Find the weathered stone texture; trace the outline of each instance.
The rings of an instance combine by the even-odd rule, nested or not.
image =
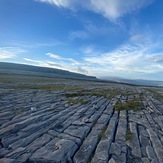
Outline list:
[[[0,163],[85,163],[89,162],[94,163],[163,163],[163,101],[156,99],[154,94],[148,90],[153,89],[163,94],[163,88],[150,88],[134,86],[123,84],[87,81],[57,80],[56,84],[48,83],[48,89],[45,89],[47,84],[42,83],[42,87],[36,83],[41,89],[14,89],[22,85],[18,83],[0,84],[5,89],[0,89]],[[126,104],[134,102],[135,100],[140,102],[141,105],[137,108],[133,106],[125,108]],[[51,85],[53,87],[61,86],[62,83],[64,90],[50,90]],[[32,86],[29,82],[21,86]],[[121,108],[117,109],[120,102],[122,104]]]

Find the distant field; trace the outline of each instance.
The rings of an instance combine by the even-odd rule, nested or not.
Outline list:
[[[36,72],[28,71],[16,70],[12,70],[0,69],[0,74],[1,78],[0,81],[6,81],[13,82],[19,80],[19,81],[23,80],[21,81],[26,81],[28,79],[31,81],[33,81],[33,79],[38,81],[38,80],[42,79],[40,80],[44,80],[46,81],[51,80],[49,81],[56,79],[54,78],[59,78],[61,79],[65,77],[70,78],[72,77],[70,76],[64,76],[57,74],[48,73]]]
[[[53,82],[57,79],[54,77],[39,76],[37,75],[24,75],[8,74],[1,74],[0,72],[0,82],[3,83],[12,83],[14,82],[19,83],[17,82],[22,83],[34,83],[38,84],[37,83],[49,82]],[[63,80],[65,79],[61,79],[59,80]]]
[[[47,73],[37,72],[28,71],[18,70],[14,70],[0,69],[0,83],[33,83],[37,84],[46,83],[53,83],[58,81],[73,80],[90,80],[88,79],[75,79],[74,77],[67,75],[63,75],[65,76],[58,74]]]

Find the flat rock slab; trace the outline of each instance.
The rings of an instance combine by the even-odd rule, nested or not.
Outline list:
[[[67,162],[71,160],[71,158],[74,154],[78,147],[73,141],[62,139],[55,139],[51,141],[47,144],[47,145],[39,149],[30,157],[30,161],[33,162],[46,162],[44,161],[51,163],[57,162]]]

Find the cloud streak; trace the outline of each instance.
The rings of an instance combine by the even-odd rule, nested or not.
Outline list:
[[[85,74],[89,73],[88,72],[82,64],[83,63],[80,63],[70,58],[64,58],[60,56],[53,54],[49,53],[45,55],[50,56],[48,57],[52,58],[56,61],[42,60],[37,60],[28,58],[24,58],[22,59],[28,63],[25,64],[27,64],[31,63],[30,64],[43,67],[47,67],[60,69],[69,71],[74,72]]]
[[[17,55],[25,52],[26,51],[20,48],[10,47],[0,47],[0,59],[8,59],[17,57]]]
[[[63,61],[69,61],[77,65],[79,64],[79,62],[75,60],[76,59],[62,57],[58,55],[50,53],[47,53],[46,55],[54,59],[60,60]]]
[[[147,74],[161,72],[163,71],[163,59],[162,54],[158,53],[151,53],[152,49],[157,45],[150,43],[152,44],[134,44],[128,43],[116,49],[111,52],[101,53],[93,57],[88,56],[84,58],[84,61],[88,63],[93,67],[100,67],[103,72],[102,74],[104,74],[104,70],[107,73],[106,76],[112,74],[110,73],[115,74],[118,76],[122,74]],[[97,68],[97,70],[96,74],[100,75]]]
[[[42,2],[49,3],[56,6],[61,7],[72,9],[79,10],[82,8],[89,10],[102,15],[107,18],[111,20],[115,20],[127,14],[138,10],[148,5],[154,1],[152,0],[125,0],[125,4],[123,0],[88,0],[85,2],[86,1],[72,0],[37,0],[38,2]]]
[[[27,63],[32,63],[32,65],[35,65],[43,67],[48,67],[55,68],[64,69],[61,65],[55,62],[50,61],[46,61],[38,60],[27,58],[23,58],[23,60],[29,62]]]
[[[91,0],[91,9],[95,12],[99,13],[110,19],[112,19],[114,20],[118,18],[123,16],[124,15],[129,13],[140,9],[144,7],[150,3],[152,1],[148,0],[126,0],[125,2],[121,0]]]

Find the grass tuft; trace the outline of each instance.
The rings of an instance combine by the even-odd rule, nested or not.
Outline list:
[[[127,110],[125,111],[134,110],[141,110],[142,106],[142,103],[137,99],[133,100],[135,101],[130,101],[124,104],[123,105],[120,101],[115,105],[115,109],[116,111]]]
[[[126,139],[127,141],[132,139],[132,134],[129,128],[128,128],[126,132]]]
[[[100,141],[103,136],[107,128],[107,126],[105,126],[101,131],[98,136],[98,138]]]
[[[89,101],[85,99],[71,98],[69,100],[68,98],[68,103],[71,105],[75,104],[80,103],[83,105],[88,103]]]

